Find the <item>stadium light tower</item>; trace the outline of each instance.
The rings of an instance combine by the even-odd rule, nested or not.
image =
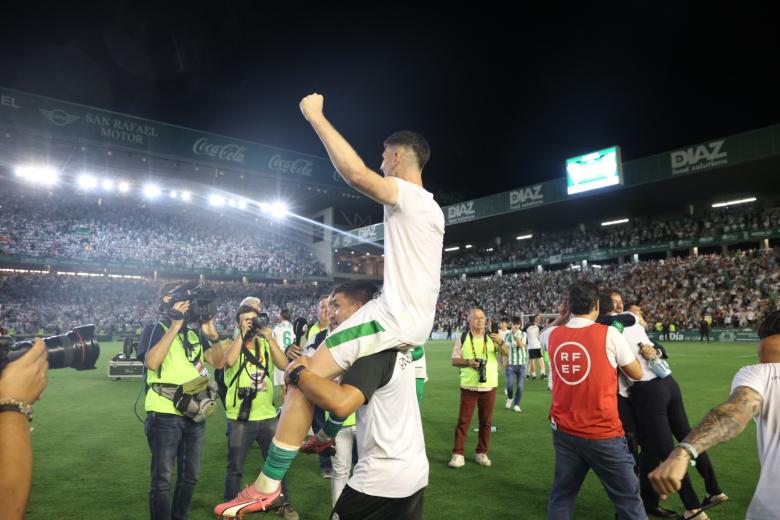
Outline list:
[[[23,165],[15,168],[15,175],[25,181],[34,184],[38,184],[46,186],[52,186],[58,182],[59,178],[59,174],[56,169],[48,166],[32,165]]]
[[[272,203],[270,208],[272,215],[276,218],[282,218],[287,215],[288,211],[287,205],[280,201],[275,201],[277,202]]]
[[[160,188],[156,185],[151,183],[145,185],[143,189],[144,196],[150,199],[154,199],[160,196],[162,192]]]
[[[91,190],[97,188],[98,182],[94,176],[84,173],[78,176],[77,180],[77,184],[80,189],[85,190]]]
[[[128,182],[124,181],[120,181],[118,185],[118,190],[122,193],[127,193],[130,189],[130,185]]]

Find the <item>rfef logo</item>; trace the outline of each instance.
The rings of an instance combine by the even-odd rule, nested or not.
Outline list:
[[[586,379],[591,369],[591,360],[588,352],[582,344],[575,342],[564,342],[555,351],[553,362],[557,375],[561,381],[569,385],[577,385]]]

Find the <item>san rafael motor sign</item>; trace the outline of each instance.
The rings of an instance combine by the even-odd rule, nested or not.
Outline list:
[[[704,144],[674,151],[670,153],[671,166],[673,175],[680,175],[690,173],[726,165],[728,164],[728,154],[724,147],[725,139],[720,139]]]

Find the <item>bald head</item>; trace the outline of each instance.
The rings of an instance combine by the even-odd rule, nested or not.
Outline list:
[[[771,336],[766,337],[759,342],[758,349],[759,363],[780,363],[780,334],[776,334]]]

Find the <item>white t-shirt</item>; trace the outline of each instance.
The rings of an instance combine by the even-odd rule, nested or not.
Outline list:
[[[527,349],[532,350],[537,349],[541,349],[542,347],[540,339],[540,327],[535,324],[531,324],[526,328],[527,342]]]
[[[442,252],[445,221],[443,213],[430,192],[415,184],[396,178],[398,189],[398,198],[395,206],[384,205],[385,252],[383,292],[379,299],[384,300],[387,316],[380,316],[381,323],[391,335],[411,345],[423,344],[428,338],[433,326],[440,285]]]
[[[294,342],[295,338],[294,329],[292,325],[289,321],[282,321],[273,328],[272,332],[274,339],[279,347],[283,350],[288,346]],[[285,370],[274,370],[273,382],[276,387],[284,384]]]
[[[646,345],[652,345],[652,342],[639,322],[638,317],[631,313],[626,312],[622,314],[628,314],[634,317],[637,321],[634,325],[624,328],[622,334],[628,343],[634,353],[635,357],[639,361],[643,371],[641,381],[648,381],[657,378],[657,377],[650,367],[647,361],[640,353],[639,343]],[[620,372],[619,375],[619,394],[624,397],[628,397],[628,388],[634,384],[632,380]]]
[[[410,353],[390,350],[358,359],[348,372],[343,375],[342,384],[355,386],[365,394],[367,402],[357,410],[357,436],[359,459],[348,484],[352,489],[371,496],[393,498],[404,498],[412,495],[428,484],[429,465],[425,449],[425,444],[415,384],[415,369]]]
[[[739,370],[732,381],[732,391],[739,386],[749,387],[761,395],[763,400],[762,408],[758,416],[754,418],[757,428],[757,446],[761,467],[761,471],[756,489],[746,515],[746,520],[777,520],[780,516],[780,493],[777,486],[780,481],[780,363],[768,363],[746,366]]]

